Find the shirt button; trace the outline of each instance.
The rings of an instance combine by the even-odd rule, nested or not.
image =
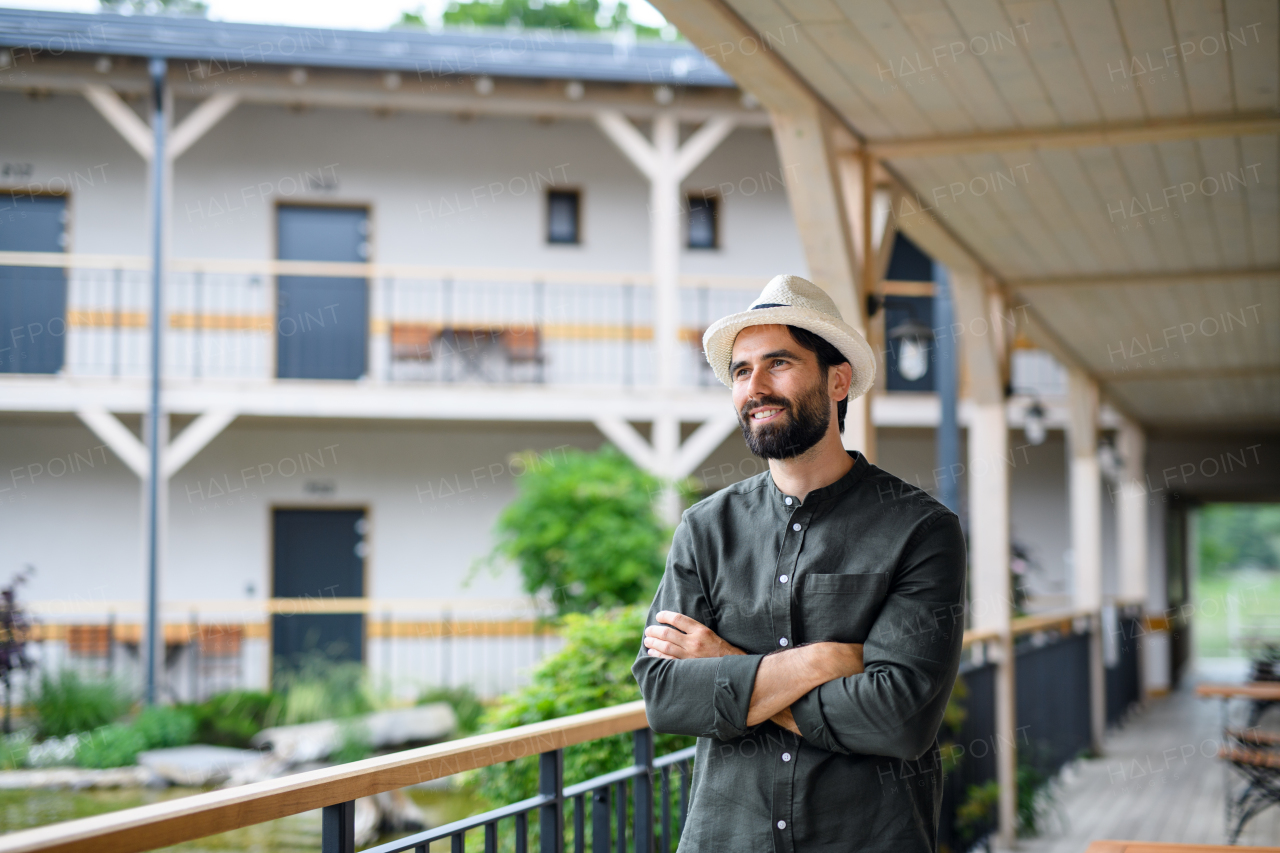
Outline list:
[[[790,497],[786,497],[785,500],[785,504],[789,506],[793,504],[793,499]]]
[[[779,645],[784,647],[788,645],[788,641],[787,638],[784,637],[779,639]]]
[[[788,576],[784,574],[779,577],[779,582],[785,584],[788,580]]]
[[[781,757],[784,762],[788,762],[792,759],[790,753],[784,752]]]
[[[794,523],[792,527],[794,531],[800,531],[802,527],[800,523]]]
[[[786,828],[786,820],[778,820],[777,825],[778,829],[782,830]]]

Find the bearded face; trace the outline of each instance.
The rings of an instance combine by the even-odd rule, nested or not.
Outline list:
[[[748,400],[738,412],[740,426],[746,443],[753,454],[766,459],[788,459],[798,456],[813,447],[827,432],[832,416],[831,398],[827,389],[827,377],[819,374],[818,380],[793,399],[773,394],[767,394]]]

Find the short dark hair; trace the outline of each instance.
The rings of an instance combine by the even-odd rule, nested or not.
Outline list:
[[[814,353],[824,380],[828,377],[830,367],[850,362],[833,344],[819,335],[801,327],[788,325],[787,328],[794,340],[802,347]],[[850,398],[846,393],[846,397],[837,403],[837,418],[839,432],[844,433],[846,415]]]

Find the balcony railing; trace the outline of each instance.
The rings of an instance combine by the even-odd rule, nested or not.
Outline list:
[[[166,377],[180,379],[362,378],[390,382],[504,382],[582,385],[648,385],[654,381],[653,293],[647,273],[440,267],[315,262],[176,259],[169,264],[164,280],[164,369]],[[6,317],[3,372],[62,373],[88,377],[143,377],[149,374],[150,273],[144,258],[0,251],[0,270],[44,295],[23,309],[23,317]],[[679,374],[684,385],[715,384],[701,354],[701,333],[716,317],[745,308],[757,294],[758,281],[711,275],[681,281]],[[333,364],[332,353],[343,349],[348,355]],[[322,351],[327,363],[307,364]],[[24,355],[25,349],[40,350],[32,359]]]
[[[378,853],[427,852],[432,841],[449,840],[452,851],[466,851],[468,837],[488,851],[498,851],[500,836],[527,852],[533,820],[542,853],[630,850],[670,852],[678,842],[690,801],[692,748],[656,758],[642,702],[636,702],[574,716],[105,815],[0,836],[0,853],[85,850],[144,851],[321,808],[324,852],[353,852],[354,800],[360,798],[536,754],[540,755],[539,792],[534,797],[374,848]],[[967,788],[996,778],[996,753],[1013,747],[1044,774],[1051,774],[1086,745],[1090,714],[1089,627],[1110,624],[1103,633],[1106,702],[1108,722],[1115,722],[1138,697],[1136,646],[1142,628],[1138,611],[1130,609],[1110,621],[1097,612],[1077,611],[1015,619],[1008,638],[993,631],[965,631],[964,644],[972,654],[961,669],[968,688],[966,721],[942,748],[961,763],[945,780],[940,840],[954,846],[955,806]],[[631,765],[578,784],[565,786],[562,750],[567,746],[629,732],[633,733],[635,759]],[[1016,669],[1016,718],[1008,732],[996,731],[996,668],[991,659],[1006,641],[1013,645]]]

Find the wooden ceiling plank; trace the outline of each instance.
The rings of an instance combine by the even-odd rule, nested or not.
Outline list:
[[[937,69],[937,62],[930,52],[933,46],[919,42],[886,0],[837,0],[848,19],[872,53],[861,61],[874,62],[877,69],[892,68],[896,74],[890,84],[899,86],[893,93],[910,101],[941,134],[970,133],[978,128],[973,118],[942,80]]]
[[[989,192],[981,198],[1001,214],[1001,224],[1011,227],[1035,248],[1040,259],[1040,269],[1052,276],[1051,270],[1059,270],[1061,275],[1075,270],[1075,266],[1058,238],[1057,230],[1043,222],[1038,209],[1029,200],[1030,186],[1012,186],[998,192]],[[965,183],[972,187],[974,180],[994,176],[1006,168],[997,155],[987,154],[958,158],[970,176]],[[1043,175],[1031,177],[1030,161],[1024,161],[1020,168],[1015,166],[1014,175],[1026,174],[1030,180],[1043,179]]]
[[[968,39],[944,0],[895,0],[894,7],[901,20],[919,43],[928,46],[928,58],[938,67],[934,74],[940,77],[939,83],[948,86],[952,94],[965,108],[976,127],[985,132],[1004,130],[1016,127],[1016,119],[980,61],[971,52]],[[981,50],[982,42],[974,47]],[[1001,47],[1008,47],[1002,40]]]
[[[841,11],[832,0],[777,0],[778,4],[789,13],[794,20],[806,25],[841,22],[845,19]]]
[[[1202,204],[1190,204],[1180,188],[1186,188],[1188,183],[1195,185],[1203,176],[1199,153],[1193,140],[1159,142],[1155,148],[1168,183],[1161,191],[1161,203],[1167,204],[1170,213],[1182,226],[1183,237],[1193,267],[1199,269],[1215,269],[1228,265],[1216,236],[1216,231],[1210,218],[1208,208]],[[1174,189],[1171,197],[1165,194],[1168,188]]]
[[[1235,111],[1229,55],[1227,51],[1217,49],[1218,36],[1225,31],[1225,19],[1220,0],[1200,0],[1196,2],[1177,2],[1171,6],[1178,47],[1177,58],[1170,66],[1179,70],[1182,75],[1192,112],[1196,114],[1220,114]],[[1202,44],[1205,48],[1204,52],[1198,48]]]
[[[1199,197],[1191,199],[1189,203],[1202,203],[1209,209],[1224,255],[1229,261],[1245,266],[1257,266],[1257,261],[1253,251],[1244,191],[1254,179],[1254,171],[1260,173],[1261,166],[1242,162],[1236,138],[1214,140],[1201,140],[1197,142],[1204,171],[1197,188]]]
[[[1251,179],[1256,172],[1257,181],[1248,184],[1245,189],[1245,196],[1254,255],[1260,266],[1280,266],[1280,181],[1280,136],[1263,137],[1241,137],[1240,142],[1243,163],[1247,165],[1261,163],[1259,167],[1248,172]]]
[[[1190,257],[1184,243],[1180,218],[1174,215],[1177,211],[1171,210],[1172,203],[1162,193],[1170,183],[1161,167],[1155,145],[1119,147],[1115,150],[1135,193],[1129,198],[1121,201],[1126,207],[1130,219],[1138,218],[1144,222],[1160,257],[1162,269],[1182,269],[1190,266]]]
[[[1036,207],[1040,220],[1051,229],[1064,249],[1074,272],[1078,274],[1096,274],[1108,269],[1124,268],[1126,261],[1118,252],[1100,222],[1096,222],[1093,228],[1084,228],[1071,207],[1062,196],[1060,188],[1039,152],[1034,152],[1029,155],[1006,153],[998,155],[1007,170],[1029,162],[1029,166],[1024,170],[1031,176],[1028,185],[1028,202]]]
[[[1232,49],[1229,55],[1234,83],[1235,108],[1242,111],[1280,109],[1280,5],[1273,0],[1231,0],[1226,7],[1226,24],[1228,32],[1245,37],[1247,44],[1243,47],[1231,39],[1226,39]]]
[[[1133,268],[1132,260],[1125,251],[1125,243],[1112,233],[1111,226],[1105,214],[1105,204],[1097,195],[1073,152],[1066,150],[1043,150],[1035,153],[1056,197],[1069,213],[1077,229],[1090,241],[1102,270],[1125,271]]]
[[[1015,26],[1023,25],[1034,48],[1027,50],[1027,55],[1058,116],[1066,125],[1083,125],[1103,122],[1103,116],[1087,82],[1074,46],[1053,0],[1006,0],[1005,9]]]
[[[985,42],[990,45],[999,44],[1000,50],[990,47],[977,57],[1018,122],[1023,127],[1058,126],[1062,119],[1053,109],[1047,93],[1027,56],[1028,52],[1037,48],[1036,34],[1028,28],[1019,29],[996,0],[950,0],[949,4],[965,35],[966,42],[976,45],[974,54]]]
[[[960,210],[947,194],[948,174],[954,174],[961,167],[953,162],[938,168],[952,158],[941,158],[928,161],[913,161],[903,175],[917,190],[919,197],[907,200],[913,209],[927,203],[932,209],[900,215],[900,227],[910,235],[911,217],[938,217],[951,228],[1001,276],[1016,275],[1013,270],[1038,270],[1043,263],[1021,236],[1006,226],[999,226],[1000,213],[982,202],[975,208]],[[940,195],[934,195],[934,189],[940,189]],[[901,214],[901,203],[897,211]]]
[[[1165,0],[1127,0],[1116,5],[1126,49],[1124,60],[1129,67],[1130,79],[1143,101],[1146,114],[1152,117],[1176,117],[1189,115],[1189,106],[1177,62],[1177,37],[1173,30]]]
[[[1155,245],[1148,233],[1148,227],[1143,220],[1119,216],[1112,218],[1112,212],[1123,204],[1128,211],[1134,190],[1117,158],[1115,149],[1106,147],[1081,148],[1075,152],[1094,190],[1103,201],[1104,206],[1101,212],[1107,216],[1114,236],[1125,244],[1127,253],[1133,260],[1132,269],[1136,272],[1153,272],[1164,267],[1156,252]]]
[[[1141,101],[1128,76],[1127,52],[1113,6],[1109,0],[1057,0],[1057,6],[1080,59],[1084,71],[1106,122],[1138,121],[1146,117]]]
[[[868,103],[874,105],[877,114],[884,117],[883,122],[893,128],[895,134],[931,133],[937,126],[901,89],[901,81],[892,79],[883,82],[878,79],[877,67],[883,70],[884,64],[872,59],[876,54],[850,22],[843,20],[839,23],[806,30],[806,34],[838,67],[849,85]],[[852,115],[859,130],[871,135],[860,115]],[[858,61],[838,63],[839,58],[862,57]]]

